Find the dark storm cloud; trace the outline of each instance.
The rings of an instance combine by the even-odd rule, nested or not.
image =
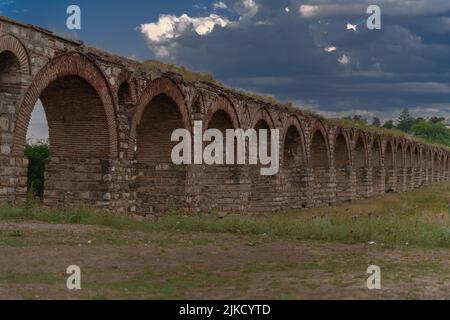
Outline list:
[[[449,114],[450,98],[450,0],[387,0],[381,1],[341,0],[301,1],[235,0],[225,2],[228,9],[215,11],[217,15],[228,20],[226,26],[216,25],[212,31],[201,34],[183,24],[175,33],[160,41],[150,41],[150,46],[156,54],[162,48],[165,57],[158,56],[195,69],[210,72],[229,85],[274,95],[283,100],[291,100],[303,105],[316,107],[324,111],[342,112],[352,110],[367,110],[380,114],[389,115],[404,107],[416,108],[421,112]],[[380,5],[382,12],[382,31],[371,31],[366,28],[366,8],[372,4]],[[358,24],[357,32],[346,30],[346,23]],[[198,26],[198,21],[193,21],[194,26]]]

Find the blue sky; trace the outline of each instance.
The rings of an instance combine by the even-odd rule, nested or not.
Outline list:
[[[0,10],[3,14],[24,22],[35,24],[55,31],[60,34],[84,40],[88,44],[129,57],[140,59],[157,59],[183,65],[195,70],[209,72],[227,85],[271,95],[283,101],[291,101],[298,106],[311,108],[330,116],[361,114],[369,119],[376,115],[385,120],[396,117],[402,108],[409,107],[414,116],[450,116],[450,1],[444,0],[220,0],[209,1],[193,0],[130,0],[126,1],[96,0],[85,1],[45,0],[0,0]],[[69,4],[78,4],[82,10],[82,30],[75,33],[65,29],[66,9]],[[382,30],[369,31],[365,25],[367,7],[372,4],[380,5],[382,15]],[[356,30],[346,30],[347,23],[357,25]]]
[[[127,56],[134,56],[144,59],[149,57],[150,53],[142,35],[137,29],[141,23],[156,20],[161,13],[168,13],[181,14],[185,12],[193,13],[197,10],[188,1],[132,0],[127,1],[109,0],[81,0],[76,1],[58,0],[0,0],[0,9],[2,14],[21,21],[41,26],[72,38],[78,38],[91,45],[98,46],[106,50],[115,52]],[[66,29],[66,8],[72,4],[79,5],[82,10],[82,30],[75,32]],[[197,3],[201,5],[202,1]]]

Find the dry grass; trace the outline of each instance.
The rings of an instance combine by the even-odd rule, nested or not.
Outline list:
[[[398,129],[389,129],[366,124],[351,119],[341,118],[332,118],[326,120],[333,124],[344,127],[353,128],[358,128],[363,130],[386,135],[401,137],[403,137],[409,140],[429,145],[434,146],[450,151],[450,147],[440,144],[436,143],[432,143],[423,138],[414,136],[404,132]]]
[[[35,220],[53,223],[98,225],[133,231],[175,231],[241,234],[301,240],[314,240],[347,243],[362,243],[373,241],[388,246],[407,245],[421,247],[450,247],[450,216],[448,208],[448,202],[450,198],[450,183],[438,185],[427,187],[415,192],[388,195],[327,208],[320,208],[294,213],[255,217],[232,215],[222,218],[212,215],[185,216],[178,213],[169,214],[156,220],[142,222],[129,217],[85,208],[73,209],[48,210],[34,205],[19,209],[4,208],[0,210],[0,219],[9,219]]]

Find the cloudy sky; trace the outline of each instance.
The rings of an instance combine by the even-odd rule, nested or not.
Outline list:
[[[299,106],[312,108],[331,116],[361,114],[369,118],[378,116],[385,120],[396,116],[400,109],[407,107],[417,116],[450,116],[450,0],[228,0],[216,1],[156,0],[148,1],[130,0],[126,1],[0,0],[0,11],[5,15],[54,30],[60,34],[81,38],[89,44],[136,59],[158,59],[184,65],[195,70],[209,72],[227,85],[274,96],[283,101],[291,101]],[[82,10],[82,31],[72,32],[65,29],[65,10],[69,4],[78,4]],[[369,16],[366,12],[368,5],[377,5],[381,8],[382,30],[367,30],[366,21]],[[348,31],[348,23],[357,27]]]

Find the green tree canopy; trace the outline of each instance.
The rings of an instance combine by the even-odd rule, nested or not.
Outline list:
[[[402,131],[406,132],[410,132],[411,128],[414,124],[414,120],[411,116],[408,108],[406,108],[402,110],[397,121],[397,128]]]
[[[434,123],[430,121],[423,121],[419,123],[412,126],[411,131],[414,135],[422,138],[430,142],[435,143],[439,143],[445,145],[450,146],[450,130],[446,128],[442,122],[438,122]]]

